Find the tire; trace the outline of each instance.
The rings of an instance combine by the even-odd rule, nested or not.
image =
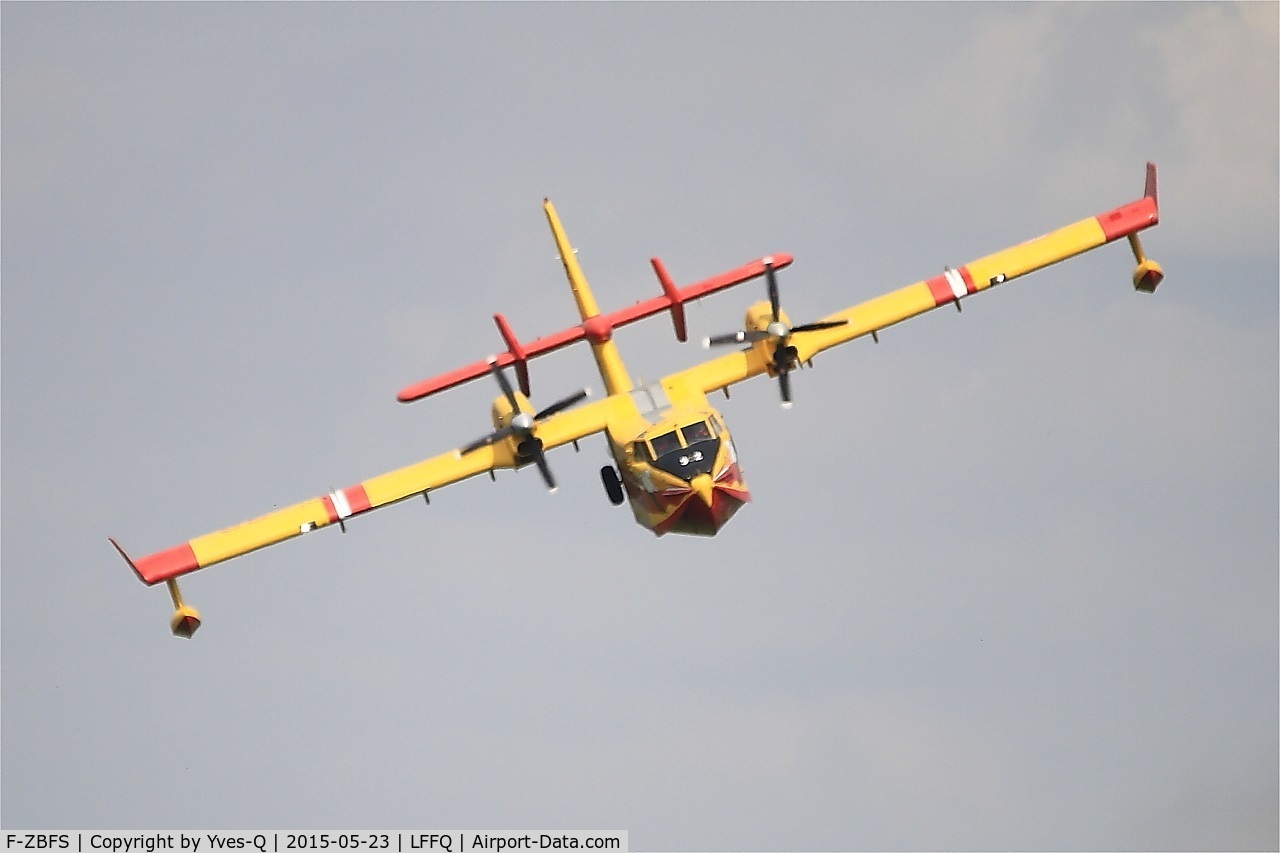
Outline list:
[[[602,481],[609,500],[615,506],[621,505],[625,499],[623,487],[617,471],[612,465],[605,465],[600,471]]]

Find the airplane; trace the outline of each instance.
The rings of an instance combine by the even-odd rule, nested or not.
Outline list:
[[[492,317],[507,350],[402,389],[396,397],[406,404],[489,374],[501,390],[491,405],[492,432],[458,447],[399,469],[136,559],[112,538],[108,539],[145,585],[166,584],[175,607],[169,624],[173,635],[190,639],[201,623],[199,613],[182,599],[178,577],[336,523],[345,532],[347,519],[420,495],[429,504],[432,491],[483,473],[534,466],[550,491],[558,487],[546,457],[547,451],[603,432],[614,463],[600,469],[604,489],[611,504],[628,503],[637,523],[656,534],[715,535],[750,499],[734,442],[724,419],[707,396],[762,373],[777,380],[782,406],[792,405],[791,373],[827,349],[868,335],[877,343],[880,330],[948,304],[960,311],[962,299],[1125,237],[1137,263],[1131,279],[1136,290],[1153,294],[1165,275],[1159,264],[1145,256],[1138,233],[1159,223],[1155,164],[1147,163],[1144,195],[1139,199],[858,304],[809,323],[793,324],[781,305],[776,273],[794,262],[789,254],[773,254],[689,286],[677,287],[659,258],[650,259],[663,293],[612,313],[601,314],[553,205],[544,199],[544,210],[582,322],[523,344],[500,313]],[[748,307],[742,330],[706,338],[703,346],[734,349],[646,385],[632,382],[612,335],[617,328],[660,313],[669,312],[678,341],[688,340],[684,304],[763,276],[768,298]],[[583,404],[589,393],[585,388],[537,410],[530,401],[529,360],[581,341],[589,344],[606,391],[603,398]],[[504,371],[512,367],[520,390],[513,388]]]

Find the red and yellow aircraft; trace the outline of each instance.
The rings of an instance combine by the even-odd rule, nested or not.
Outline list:
[[[112,539],[112,543],[145,584],[167,583],[175,606],[170,628],[176,636],[190,637],[200,625],[199,615],[182,598],[175,581],[179,576],[336,523],[345,529],[345,519],[497,469],[536,466],[549,489],[557,487],[545,451],[603,432],[615,463],[600,471],[611,503],[629,502],[637,523],[657,534],[714,535],[750,498],[728,427],[706,395],[762,373],[777,378],[783,406],[791,404],[790,373],[818,353],[932,310],[1008,281],[1124,237],[1138,262],[1132,278],[1137,290],[1152,293],[1164,276],[1159,265],[1144,255],[1137,233],[1158,223],[1155,165],[1148,163],[1144,196],[1137,200],[808,323],[794,326],[780,304],[775,272],[793,263],[790,255],[774,254],[699,283],[677,288],[657,257],[651,260],[663,294],[610,314],[601,314],[553,206],[546,200],[544,207],[582,322],[526,344],[519,341],[501,314],[493,316],[507,351],[405,388],[397,396],[402,403],[416,400],[490,373],[502,389],[492,406],[493,432],[460,448],[134,560]],[[684,303],[762,276],[766,279],[768,298],[747,308],[743,331],[705,339],[706,346],[737,345],[733,351],[640,387],[631,380],[612,337],[614,329],[655,314],[669,311],[678,340],[687,340]],[[585,405],[586,388],[537,411],[530,403],[528,360],[584,339],[589,343],[605,387],[605,397]],[[503,370],[514,365],[520,391],[513,390]]]

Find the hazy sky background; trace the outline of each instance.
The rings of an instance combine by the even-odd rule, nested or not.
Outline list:
[[[5,3],[3,14],[3,824],[8,828],[624,828],[634,849],[1274,848],[1278,847],[1277,257],[1278,8],[1277,4],[345,5]],[[576,318],[539,203],[550,195],[606,310],[659,293],[646,259],[656,253],[683,284],[781,250],[797,256],[780,281],[792,318],[808,320],[1139,197],[1146,159],[1160,164],[1162,224],[1142,237],[1169,277],[1154,297],[1133,292],[1128,247],[1116,244],[966,302],[832,352],[795,378],[796,408],[783,413],[771,382],[748,382],[723,401],[755,500],[714,540],[652,536],[604,499],[601,437],[550,455],[562,488],[550,497],[532,470],[477,479],[351,522],[189,577],[182,588],[206,621],[191,643],[170,637],[165,589],[140,586],[105,537],[142,554],[457,446],[488,431],[489,382],[402,407],[398,388],[502,348],[489,314],[501,310],[525,339],[556,331]],[[705,357],[660,318],[617,335],[633,376],[653,379]],[[600,382],[586,349],[534,362],[534,404]],[[690,308],[691,338],[734,329],[764,287],[749,285]]]

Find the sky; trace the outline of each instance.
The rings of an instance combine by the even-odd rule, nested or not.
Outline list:
[[[1,459],[2,823],[8,829],[627,829],[632,849],[1276,849],[1280,844],[1278,445],[1280,9],[1276,4],[2,4]],[[186,578],[182,590],[206,621],[192,642],[169,636],[167,592],[139,584],[106,537],[141,555],[444,451],[487,433],[492,384],[481,381],[408,406],[394,401],[400,387],[501,350],[492,312],[529,340],[576,321],[540,204],[551,197],[605,310],[658,294],[651,255],[687,284],[777,251],[797,259],[780,277],[784,305],[797,322],[813,319],[1140,197],[1146,160],[1159,164],[1162,223],[1141,238],[1168,277],[1152,297],[1133,291],[1128,247],[1111,245],[966,301],[825,354],[794,378],[795,408],[781,411],[773,384],[759,378],[716,400],[735,437],[753,500],[716,538],[654,537],[604,498],[602,437],[549,455],[561,488],[550,496],[531,469],[471,481],[251,555]],[[632,376],[652,380],[704,358],[660,317],[616,335]],[[571,348],[532,364],[534,405],[600,382],[587,350]],[[690,339],[733,330],[764,287],[750,284],[690,306]]]

